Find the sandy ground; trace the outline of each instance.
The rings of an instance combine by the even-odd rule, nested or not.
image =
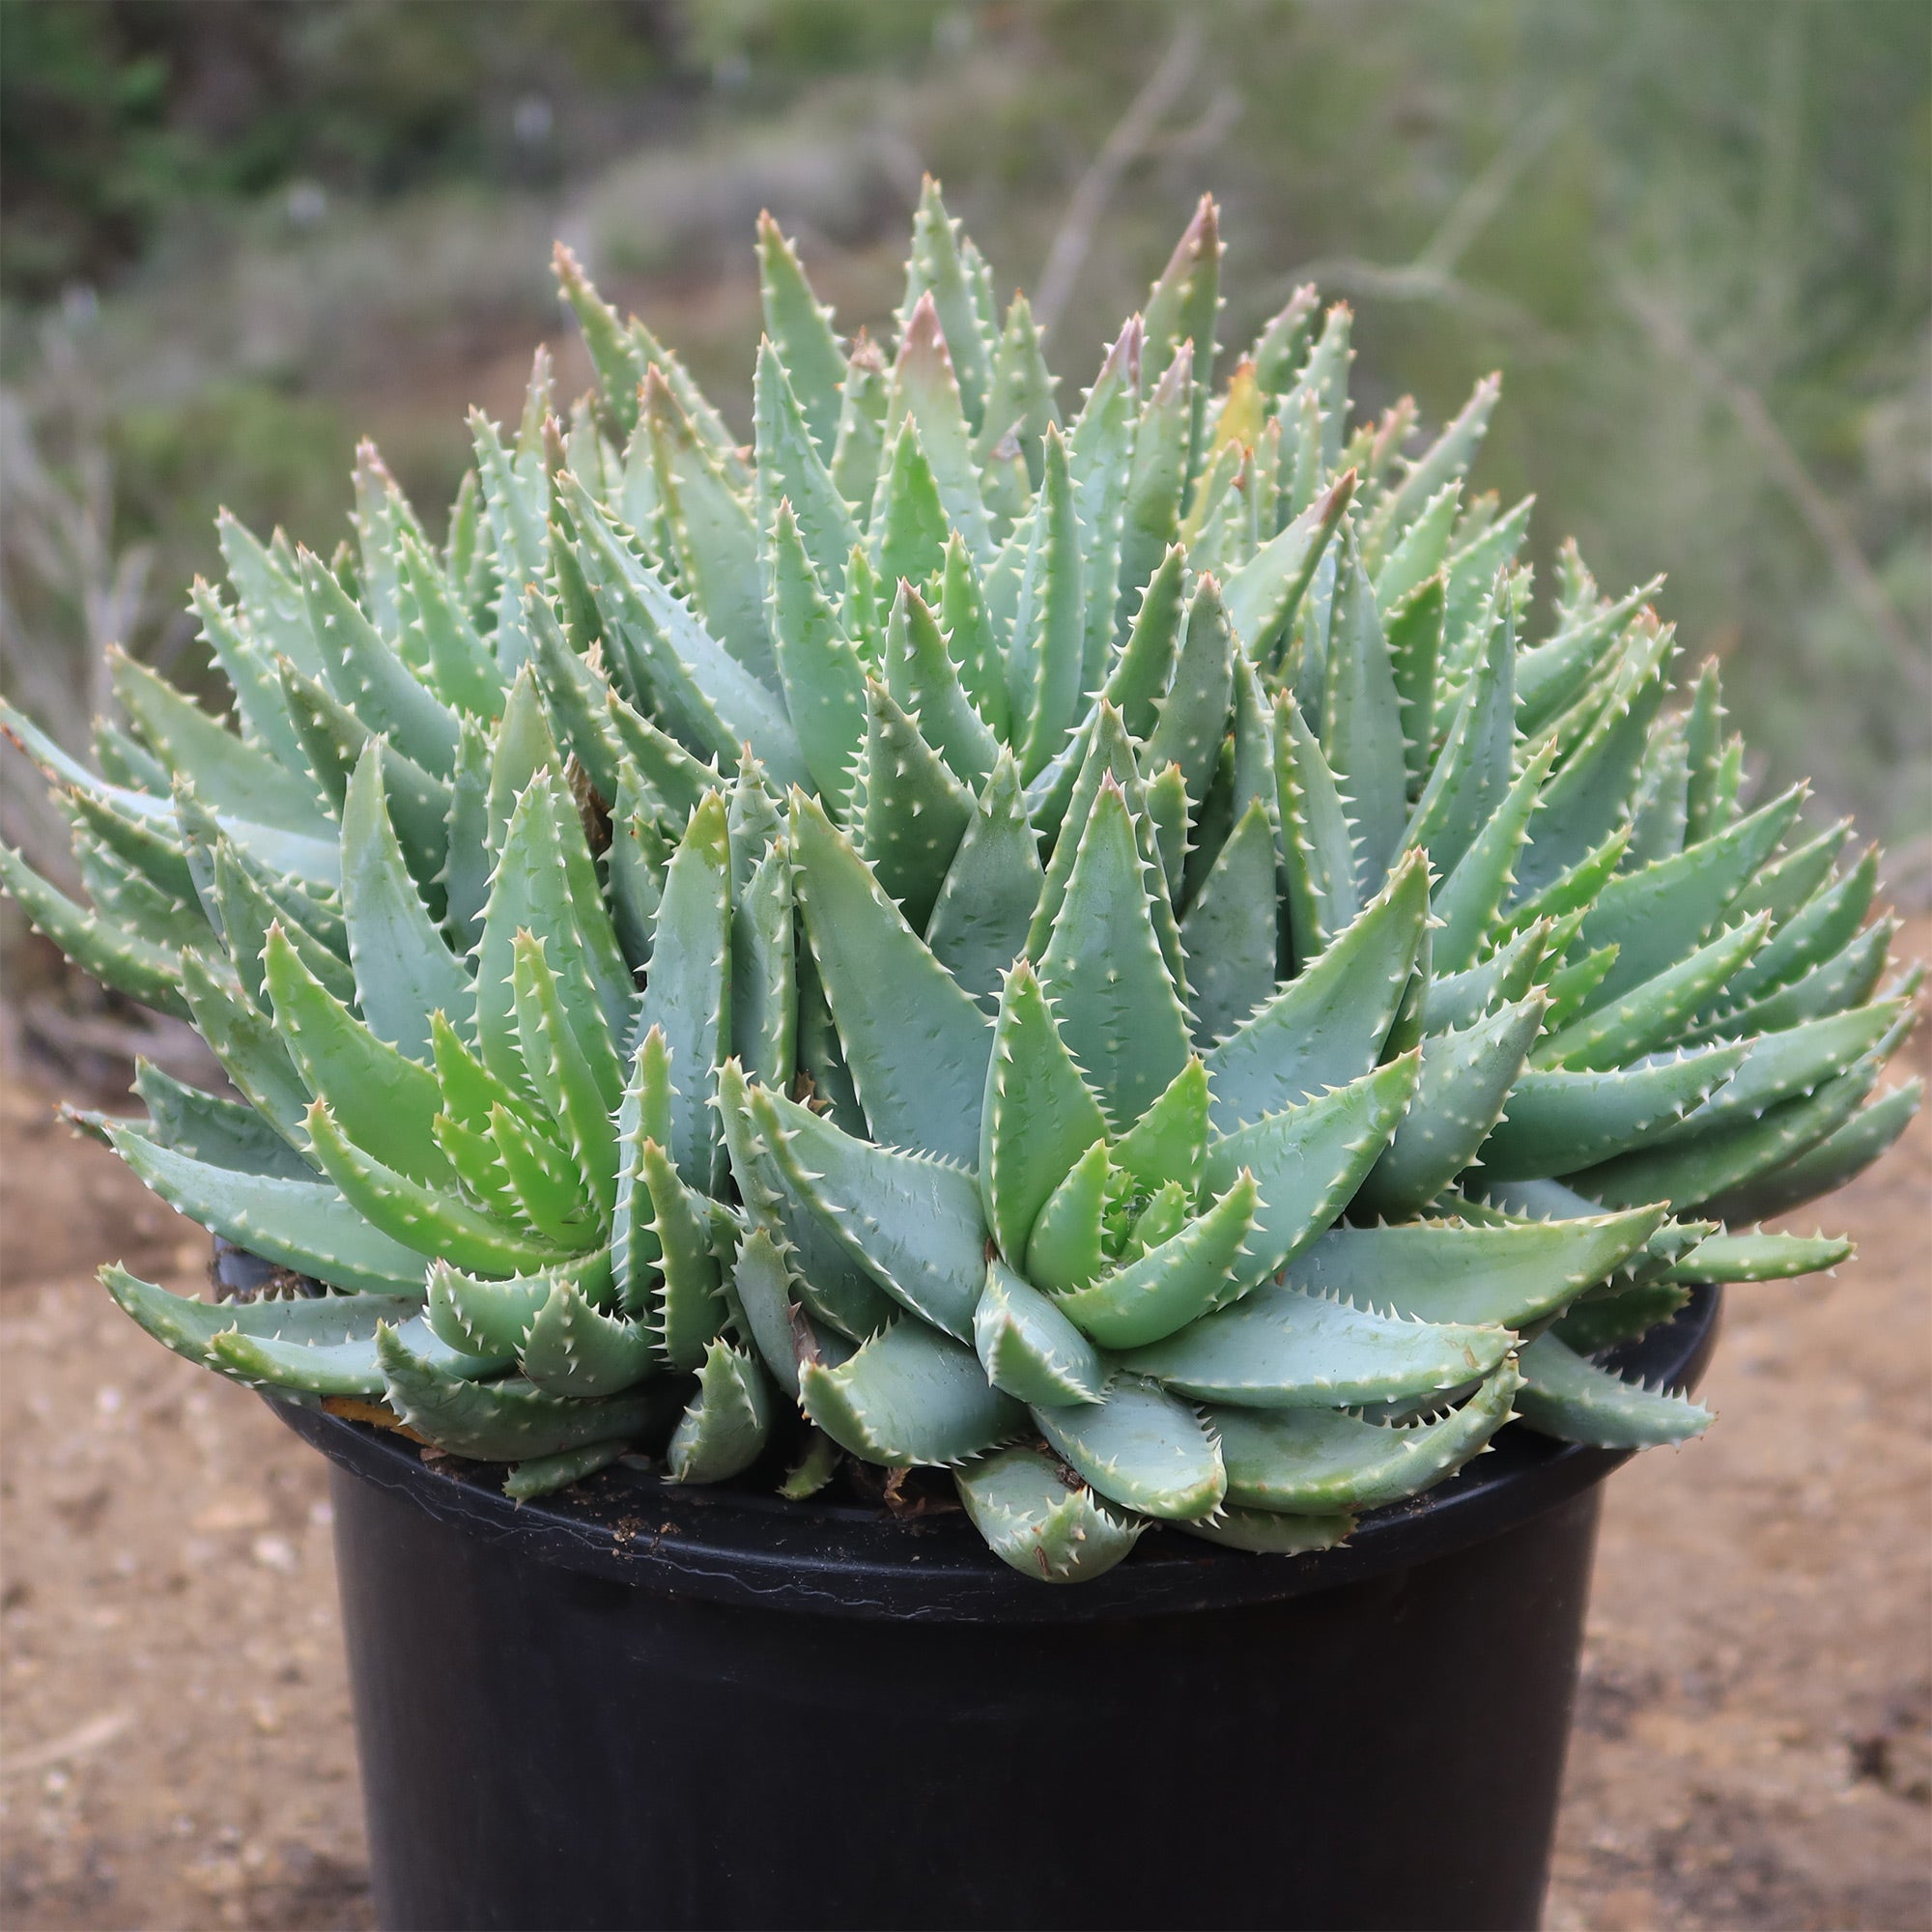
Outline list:
[[[204,1275],[205,1240],[144,1194],[110,1155],[52,1122],[46,1094],[16,1078],[0,1085],[0,1923],[9,1928],[362,1927],[371,1923],[322,1464],[254,1400],[168,1355],[115,1313],[91,1277],[107,1256],[183,1291]],[[1922,1928],[1932,1924],[1932,1454],[1928,1448],[1932,1119],[1921,1118],[1898,1155],[1831,1207],[1824,1218],[1860,1238],[1862,1259],[1839,1278],[1734,1291],[1724,1345],[1706,1390],[1722,1420],[1704,1442],[1641,1458],[1611,1481],[1548,1918],[1552,1932],[1648,1932],[1648,1928]]]

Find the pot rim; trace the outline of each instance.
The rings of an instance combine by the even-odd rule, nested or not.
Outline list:
[[[948,1622],[1054,1623],[1158,1615],[1268,1603],[1364,1580],[1450,1553],[1513,1528],[1599,1482],[1634,1452],[1556,1442],[1514,1422],[1466,1468],[1417,1497],[1363,1513],[1348,1544],[1299,1556],[1259,1556],[1155,1527],[1122,1564],[1094,1579],[1058,1588],[1023,1576],[990,1553],[961,1511],[903,1517],[863,1506],[791,1501],[743,1489],[682,1487],[620,1463],[560,1492],[519,1505],[500,1493],[500,1465],[440,1458],[426,1464],[417,1446],[392,1432],[264,1393],[275,1414],[348,1473],[388,1491],[431,1518],[532,1559],[666,1595],[806,1614]],[[1678,1315],[1609,1355],[1614,1367],[1650,1384],[1693,1389],[1709,1363],[1718,1336],[1720,1291],[1700,1286]]]

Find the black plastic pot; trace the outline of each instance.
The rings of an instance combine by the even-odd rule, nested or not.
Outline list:
[[[542,1504],[510,1505],[481,1472],[428,1466],[407,1440],[320,1412],[284,1406],[277,1412],[331,1458],[336,1537],[379,1918],[391,1932],[612,1927],[1529,1927],[1539,1915],[1573,1699],[1602,1478],[1624,1458],[1507,1430],[1495,1452],[1422,1498],[1365,1517],[1350,1547],[1301,1558],[1251,1557],[1160,1531],[1102,1579],[1055,1589],[1001,1566],[957,1513],[919,1518],[672,1487],[620,1466]],[[1715,1342],[1718,1296],[1706,1289],[1627,1359],[1646,1377],[1693,1385]]]

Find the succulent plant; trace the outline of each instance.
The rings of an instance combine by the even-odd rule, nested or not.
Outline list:
[[[1800,789],[1748,808],[1713,666],[1673,700],[1673,640],[1640,590],[1609,600],[1568,548],[1539,642],[1522,548],[1529,511],[1466,490],[1496,382],[1413,456],[1413,406],[1349,425],[1350,313],[1299,289],[1217,387],[1220,240],[1208,201],[1065,420],[1023,297],[996,313],[989,269],[926,185],[890,358],[863,332],[843,343],[774,223],[757,238],[766,321],[748,448],[642,323],[619,321],[562,249],[557,269],[601,384],[559,417],[541,355],[515,437],[472,414],[475,461],[438,547],[369,446],[355,468],[355,542],[328,560],[223,520],[230,591],[194,586],[202,636],[235,690],[226,723],[126,657],[88,768],[10,709],[6,728],[53,781],[92,904],[70,901],[7,853],[1,877],[41,929],[105,982],[196,1025],[240,1098],[138,1069],[145,1121],[78,1114],[165,1201],[277,1269],[271,1293],[210,1304],[104,1269],[119,1304],[178,1353],[298,1402],[340,1398],[456,1455],[512,1463],[510,1493],[532,1496],[637,1450],[687,1484],[791,1465],[786,1493],[812,1493],[842,1463],[943,1467],[994,1551],[1053,1581],[1098,1575],[1155,1521],[1254,1551],[1313,1549],[1462,1467],[1510,1419],[1573,1441],[1637,1446],[1696,1434],[1706,1411],[1592,1359],[1675,1312],[1693,1283],[1753,1281],[1834,1264],[1849,1244],[1749,1230],[1861,1169],[1903,1128],[1918,1083],[1868,1097],[1911,1014],[1917,971],[1885,982],[1893,922],[1872,921],[1874,856],[1839,866],[1847,827],[1806,831]]]

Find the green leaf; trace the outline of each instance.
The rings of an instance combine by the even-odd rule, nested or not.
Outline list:
[[[1438,668],[1442,652],[1446,590],[1439,571],[1402,596],[1394,597],[1378,586],[1378,600],[1386,611],[1385,626],[1393,676],[1397,686],[1407,788],[1418,797],[1434,763]]]
[[[1116,1179],[1105,1140],[1096,1140],[1055,1185],[1034,1221],[1025,1255],[1026,1273],[1034,1283],[1055,1294],[1072,1293],[1092,1285],[1110,1264],[1106,1247],[1105,1214]]]
[[[1023,777],[1031,781],[1061,752],[1078,718],[1084,678],[1088,594],[1082,534],[1066,445],[1059,431],[1050,427],[1045,438],[1044,474],[1015,611],[1008,662],[1008,690]]]
[[[1192,345],[1184,344],[1162,375],[1151,376],[1143,355],[1143,375],[1151,384],[1137,426],[1122,512],[1118,599],[1115,613],[1117,631],[1126,624],[1133,598],[1149,583],[1175,546],[1187,475],[1192,410]],[[1145,737],[1147,724],[1135,724],[1135,736]]]
[[[1514,882],[1514,868],[1530,819],[1557,754],[1553,741],[1547,741],[1535,750],[1432,896],[1432,909],[1438,923],[1432,937],[1433,970],[1446,975],[1466,968],[1479,955]],[[1526,907],[1513,921],[1514,928],[1526,929]]]
[[[351,1013],[309,971],[278,926],[270,931],[265,952],[267,990],[272,1004],[277,1033],[311,1094],[328,1102],[345,1134],[373,1155],[422,1182],[446,1187],[455,1178],[433,1134],[433,1122],[442,1104],[437,1078],[424,1065],[400,1053]]]
[[[676,554],[679,578],[702,612],[707,628],[745,670],[768,687],[777,682],[770,636],[765,623],[756,529],[751,512],[726,474],[719,452],[708,447],[671,386],[653,371],[645,379],[640,407],[651,440],[657,480]]]
[[[887,689],[875,679],[868,679],[867,690],[867,730],[853,805],[855,841],[880,885],[915,931],[923,929],[974,811],[973,798]]]
[[[975,1314],[973,1331],[975,1347],[990,1382],[1006,1393],[1027,1404],[1053,1406],[1100,1401],[1108,1375],[1100,1354],[1053,1301],[995,1258],[988,1263],[985,1286]]]
[[[1028,465],[1031,488],[1038,487],[1040,441],[1048,425],[1058,420],[1052,394],[1057,381],[1048,371],[1040,348],[1040,333],[1024,294],[1015,293],[993,353],[985,406],[974,442],[974,457],[984,468],[1009,437]]]
[[[865,727],[865,668],[857,650],[841,631],[813,569],[790,505],[781,502],[771,530],[771,625],[788,711],[814,785],[837,816],[844,817]]]
[[[1701,1241],[1662,1278],[1667,1282],[1688,1284],[1713,1282],[1732,1283],[1788,1279],[1835,1267],[1852,1257],[1854,1243],[1841,1237],[1758,1233],[1714,1236]]]
[[[331,690],[370,730],[387,735],[398,751],[445,782],[453,773],[459,731],[457,716],[426,688],[356,607],[320,559],[305,552],[301,554],[302,586],[310,620]]]
[[[1356,919],[1364,904],[1358,891],[1359,867],[1353,838],[1339,784],[1292,693],[1283,692],[1276,698],[1277,781],[1291,927],[1297,960],[1304,964],[1318,956],[1333,937]]]
[[[1723,1018],[1734,1009],[1794,984],[1813,968],[1837,955],[1856,938],[1869,911],[1878,879],[1877,847],[1872,846],[1850,872],[1804,905],[1770,936],[1764,949],[1724,987],[1717,1017]]]
[[[649,1335],[642,1325],[599,1311],[568,1277],[559,1277],[535,1313],[521,1348],[524,1373],[534,1384],[554,1394],[585,1399],[613,1394],[645,1380],[655,1369]]]
[[[1652,1207],[1616,1214],[1475,1225],[1460,1219],[1331,1229],[1289,1265],[1285,1285],[1336,1301],[1435,1323],[1455,1322],[1520,1328],[1550,1315],[1636,1257],[1665,1219],[1663,1208]]]
[[[322,806],[306,779],[261,747],[250,746],[150,669],[111,645],[107,660],[114,695],[136,732],[172,774],[187,777],[216,812],[309,838],[327,834]]]
[[[728,836],[724,801],[714,791],[695,810],[671,859],[656,926],[654,950],[638,1022],[639,1034],[661,1027],[668,1051],[673,1091],[668,1151],[684,1180],[703,1194],[722,1183],[724,1155],[714,1103],[719,1065],[729,1052],[729,994],[732,977]]]
[[[1686,1398],[1636,1386],[1578,1356],[1552,1334],[1545,1334],[1521,1352],[1524,1385],[1516,1398],[1518,1413],[1529,1429],[1559,1439],[1608,1448],[1633,1448],[1685,1440],[1701,1434],[1713,1419],[1711,1412]]]
[[[1208,1147],[1206,1184],[1219,1194],[1232,1186],[1243,1171],[1251,1171],[1260,1187],[1261,1208],[1235,1281],[1243,1288],[1278,1273],[1324,1230],[1355,1193],[1383,1150],[1414,1093],[1420,1055],[1410,1051],[1351,1083],[1223,1136]]]
[[[301,678],[285,659],[276,665],[293,720],[312,772],[339,816],[355,765],[369,743],[378,743],[390,813],[412,876],[433,911],[445,903],[441,881],[448,854],[447,836],[453,800],[450,787],[374,733],[321,685]],[[293,872],[306,883],[332,886],[339,882],[339,847],[331,837],[326,860],[313,850],[320,841],[308,838],[276,845],[245,834],[240,821],[226,821],[223,828],[266,863]]]
[[[750,1467],[763,1451],[770,1433],[773,1413],[765,1376],[755,1360],[721,1339],[712,1342],[698,1374],[698,1388],[678,1424],[666,1452],[667,1474],[673,1483],[696,1484],[724,1481]]]
[[[1082,1078],[1054,1021],[1033,967],[1022,957],[1011,966],[1004,984],[987,1072],[979,1153],[980,1185],[986,1221],[1003,1254],[1017,1262],[1026,1255],[1028,1240],[1042,1206],[1084,1151],[1103,1139],[1106,1125],[1099,1105]]]
[[[1533,1178],[1565,1174],[1652,1143],[1659,1134],[1695,1112],[1734,1075],[1746,1056],[1742,1046],[1722,1046],[1701,1052],[1664,1056],[1604,1071],[1524,1070],[1510,1093],[1503,1119],[1482,1147],[1481,1161],[1486,1174],[1495,1179]]]
[[[1257,1554],[1293,1555],[1326,1549],[1344,1544],[1356,1525],[1351,1516],[1305,1517],[1240,1509],[1225,1509],[1213,1519],[1175,1525],[1184,1533],[1210,1543]]]
[[[801,1301],[811,1316],[841,1335],[860,1342],[873,1335],[895,1316],[897,1306],[848,1250],[842,1239],[792,1184],[775,1155],[753,1110],[751,1092],[739,1064],[728,1061],[720,1074],[720,1106],[733,1175],[750,1222],[783,1249]]]
[[[246,1173],[269,1174],[300,1180],[314,1180],[314,1173],[263,1116],[249,1106],[224,1099],[182,1083],[144,1059],[136,1059],[133,1090],[149,1110],[148,1133],[162,1146],[195,1160]]]
[[[831,311],[816,299],[793,245],[768,213],[761,213],[757,225],[757,252],[764,325],[818,450],[829,455],[834,446],[847,364],[832,327]]]
[[[1113,1378],[1100,1404],[1070,1407],[1036,1407],[1033,1420],[1058,1455],[1103,1497],[1157,1519],[1187,1520],[1211,1516],[1225,1495],[1226,1473],[1217,1444],[1195,1410],[1153,1384],[1127,1374]]]
[[[886,683],[894,699],[917,720],[920,734],[942,757],[958,782],[973,792],[982,787],[991,772],[1002,748],[967,694],[936,618],[916,590],[902,581],[895,600],[885,640]]]
[[[1844,1184],[1872,1163],[1898,1139],[1918,1110],[1923,1094],[1923,1080],[1917,1077],[1883,1093],[1833,1131],[1779,1167],[1713,1197],[1710,1209],[1729,1222],[1742,1223],[1787,1211]]]
[[[977,379],[983,386],[985,364],[971,368],[980,345],[975,340],[966,345],[967,360],[957,378],[950,329],[942,327],[941,313],[929,289],[915,300],[906,316],[889,394],[885,431],[889,442],[902,420],[915,422],[948,523],[962,535],[970,552],[982,561],[990,555],[992,543],[961,392],[963,384]]]
[[[1270,536],[1248,561],[1231,574],[1226,588],[1226,610],[1233,629],[1257,666],[1280,668],[1293,618],[1344,518],[1356,485],[1353,470],[1342,475],[1282,530]]]
[[[1202,579],[1191,598],[1171,685],[1159,704],[1156,721],[1145,746],[1144,769],[1157,770],[1173,760],[1181,766],[1191,805],[1198,810],[1213,776],[1226,732],[1233,695],[1234,637],[1214,580]]]
[[[234,1086],[277,1134],[299,1153],[306,1151],[305,1113],[310,1096],[270,1019],[230,984],[223,982],[191,953],[181,958],[181,985],[188,1015]]]
[[[923,1320],[962,1341],[971,1338],[973,1314],[984,1283],[986,1231],[980,1208],[979,1187],[971,1175],[941,1162],[899,1152],[852,1137],[801,1104],[754,1088],[749,1094],[750,1111],[766,1148],[792,1189],[881,1286]]]
[[[1516,1337],[1504,1327],[1413,1321],[1368,1312],[1268,1283],[1233,1305],[1208,1315],[1175,1336],[1125,1355],[1122,1366],[1198,1399],[1258,1408],[1351,1406],[1451,1389],[1494,1371],[1515,1345]]]
[[[732,978],[730,1042],[754,1078],[780,1092],[789,1088],[796,1065],[797,1025],[797,987],[792,893],[788,851],[781,841],[761,858],[733,909],[730,955]]]
[[[1706,938],[1746,882],[1759,870],[1795,821],[1806,791],[1796,785],[1774,802],[1681,853],[1615,877],[1605,885],[1581,925],[1580,941],[1587,950],[1613,943],[1619,950],[1616,961],[1595,996],[1597,1005],[1608,1001],[1673,965]]]
[[[476,995],[468,972],[452,953],[425,909],[408,870],[384,795],[380,757],[366,747],[345,799],[342,825],[342,898],[350,953],[355,966],[357,1002],[370,1030],[412,1060],[427,1061],[430,1047],[429,1015],[441,1009],[460,1032],[473,1033]]]
[[[825,1434],[861,1460],[889,1466],[956,1464],[1018,1434],[1027,1414],[1021,1406],[990,1385],[973,1350],[915,1320],[900,1320],[867,1342],[838,1367],[808,1363],[800,1371],[801,1406]]]
[[[652,1204],[662,1283],[653,1315],[659,1348],[674,1369],[695,1370],[729,1314],[723,1291],[721,1263],[710,1202],[681,1179],[665,1149],[648,1139],[639,1148],[640,1177]]]
[[[30,868],[16,851],[0,844],[0,883],[37,928],[72,961],[100,981],[158,1010],[186,1018],[189,1007],[183,986],[183,953],[118,928],[71,899]]]
[[[1840,1013],[1713,1051],[1737,1051],[1741,1063],[1729,1080],[1678,1123],[1665,1125],[1645,1142],[1653,1148],[1688,1142],[1754,1119],[1778,1102],[1814,1091],[1871,1052],[1883,1052],[1886,1036],[1910,1009],[1889,1002]]]
[[[399,1418],[430,1443],[448,1452],[484,1461],[515,1461],[551,1456],[591,1444],[642,1435],[664,1415],[668,1391],[658,1388],[584,1401],[554,1395],[518,1377],[483,1385],[460,1380],[422,1358],[386,1328],[379,1332],[378,1350],[384,1372],[386,1400]]]
[[[1684,1029],[1690,1018],[1763,943],[1768,921],[1760,914],[1735,927],[1720,930],[1716,937],[1670,967],[1624,992],[1615,1002],[1572,1021],[1537,1047],[1532,1062],[1540,1067],[1561,1066],[1573,1070],[1597,1070],[1615,1066],[1670,1043]]]
[[[959,985],[984,1007],[997,1003],[1002,974],[1024,952],[1043,887],[1037,841],[1028,817],[1017,766],[1010,753],[1003,748],[957,847],[925,927],[925,941],[934,956]]]
[[[903,579],[920,585],[942,569],[950,526],[937,483],[913,418],[901,418],[896,433],[889,439],[890,459],[876,485],[869,523],[868,554],[888,589]]]
[[[100,1267],[99,1277],[120,1308],[164,1347],[203,1367],[215,1367],[211,1346],[218,1334],[314,1347],[326,1347],[373,1337],[380,1322],[402,1323],[415,1319],[421,1303],[415,1297],[379,1293],[210,1302],[183,1296],[132,1275],[118,1264]]]
[[[608,1251],[550,1270],[499,1280],[486,1280],[466,1273],[441,1261],[430,1264],[426,1317],[433,1330],[452,1349],[476,1354],[516,1356],[521,1353],[537,1314],[546,1306],[560,1282],[571,1282],[580,1294],[595,1298],[611,1287]]]
[[[1321,734],[1322,752],[1351,808],[1359,890],[1364,898],[1379,887],[1404,835],[1406,770],[1400,700],[1376,596],[1351,544],[1343,553],[1340,582],[1331,625]]]
[[[1506,608],[1492,623],[1482,662],[1477,666],[1402,838],[1405,844],[1425,848],[1438,873],[1451,874],[1505,801],[1514,777],[1516,644],[1514,619]],[[1506,867],[1514,851],[1514,841],[1501,862]]]
[[[1203,1061],[1192,1057],[1166,1090],[1109,1151],[1116,1169],[1133,1177],[1143,1189],[1155,1193],[1170,1184],[1178,1184],[1191,1203],[1199,1193],[1208,1135],[1208,1077]]]
[[[1512,1415],[1512,1400],[1523,1380],[1513,1361],[1507,1359],[1466,1403],[1435,1422],[1398,1428],[1363,1421],[1337,1410],[1309,1408],[1264,1411],[1230,1406],[1211,1409],[1208,1420],[1218,1435],[1228,1471],[1228,1498],[1236,1506],[1293,1514],[1380,1507],[1419,1493],[1468,1463]]]
[[[1078,1065],[1114,1122],[1122,1126],[1138,1118],[1179,1070],[1190,1055],[1188,1022],[1156,935],[1150,897],[1151,879],[1119,783],[1102,779],[1037,974],[1046,999],[1060,1008],[1060,1029]]]
[[[1644,627],[1629,646],[1604,704],[1580,741],[1568,752],[1541,797],[1520,870],[1520,890],[1526,895],[1536,894],[1600,844],[1621,821],[1634,788],[1650,726],[1662,699],[1664,669],[1673,644],[1669,630]]]
[[[1434,954],[1441,928],[1433,926],[1430,932],[1432,969],[1424,994],[1422,1018],[1424,1032],[1436,1033],[1466,1026],[1500,1004],[1521,998],[1547,974],[1548,957],[1556,953],[1567,935],[1555,933],[1550,923],[1541,921],[1504,944],[1479,964],[1452,973],[1434,971]]]
[[[758,527],[769,530],[781,504],[787,504],[795,517],[802,541],[828,597],[837,598],[843,590],[845,560],[861,533],[816,447],[799,400],[769,339],[760,344],[754,373],[754,419],[757,462]]]
[[[594,1443],[546,1456],[525,1458],[514,1465],[502,1486],[503,1493],[518,1504],[565,1489],[622,1459],[630,1450],[630,1444],[621,1438],[607,1442]]]
[[[887,402],[887,377],[884,358],[863,327],[853,340],[841,391],[839,414],[831,462],[831,474],[847,503],[855,506],[871,502],[882,453],[882,427]]]
[[[1248,808],[1215,860],[1179,928],[1187,968],[1194,1040],[1206,1050],[1238,1030],[1274,994],[1277,940],[1275,912],[1276,835],[1264,804],[1259,799]]]
[[[886,896],[867,867],[815,801],[794,792],[791,816],[796,883],[815,961],[873,1138],[968,1162],[976,1158],[991,1028],[970,994],[952,979]]]
[[[978,715],[1003,745],[1011,738],[1011,722],[1003,653],[987,611],[979,569],[956,531],[947,541],[940,593],[940,612],[948,653],[957,669],[959,680]]]
[[[333,1343],[312,1343],[229,1331],[214,1335],[210,1343],[208,1366],[243,1382],[316,1395],[382,1395],[385,1384],[378,1357],[376,1324],[372,1320],[370,1335]],[[427,1362],[451,1377],[470,1381],[494,1375],[512,1365],[507,1358],[474,1356],[451,1350],[417,1314],[403,1321],[394,1332]]]
[[[929,296],[952,350],[969,424],[979,427],[989,378],[991,320],[982,310],[976,287],[977,251],[957,234],[958,224],[946,213],[937,182],[925,176],[915,216],[904,296],[897,319],[902,331],[909,331],[922,298]]]
[[[747,742],[782,783],[802,781],[807,773],[798,738],[777,691],[781,675],[767,636],[764,661],[755,668],[743,665],[648,562],[643,561],[610,524],[605,513],[574,478],[564,478],[564,496],[581,535],[579,558],[595,596],[608,639],[615,638],[644,665],[652,692],[679,739],[735,763],[739,745]],[[765,576],[753,546],[738,599],[754,604],[763,635]]]
[[[1017,1445],[967,1464],[956,1472],[955,1481],[962,1504],[990,1549],[1021,1574],[1052,1583],[1079,1582],[1104,1574],[1130,1552],[1145,1525],[1138,1518],[1116,1514],[1083,1486],[1072,1481],[1056,1460],[1037,1449]]]
[[[623,1073],[616,1048],[593,1008],[588,1028],[579,1028],[565,1009],[557,978],[547,962],[544,940],[521,930],[513,943],[512,987],[525,1063],[602,1223],[608,1228],[614,1201],[618,1150],[614,1114],[622,1094]]]
[[[1722,1006],[1689,1029],[1690,1037],[1736,1037],[1787,1030],[1807,1021],[1840,1011],[1870,998],[1883,973],[1898,922],[1888,917],[1873,923],[1830,958],[1775,992],[1739,1007]],[[1708,997],[1701,1005],[1717,1004]]]
[[[1461,1031],[1428,1036],[1422,1041],[1420,1069],[1410,1106],[1356,1198],[1356,1210],[1396,1217],[1415,1211],[1448,1185],[1472,1159],[1493,1128],[1542,1026],[1546,1004],[1542,994],[1534,994]]]
[[[1611,1206],[1664,1200],[1684,1209],[1733,1198],[1840,1129],[1854,1118],[1876,1080],[1876,1065],[1862,1062],[1807,1096],[1774,1107],[1759,1117],[1679,1145],[1638,1151],[1571,1177],[1577,1191]]]
[[[308,1126],[315,1158],[352,1208],[381,1233],[415,1248],[419,1256],[435,1255],[481,1274],[507,1274],[533,1270],[560,1258],[555,1244],[513,1229],[392,1167],[351,1142],[342,1132],[327,1103],[318,1099],[309,1110]]]
[[[425,1258],[371,1225],[334,1185],[214,1168],[165,1149],[129,1127],[109,1122],[103,1128],[110,1143],[140,1179],[173,1208],[266,1261],[344,1290],[381,1293],[403,1293],[420,1300]]]
[[[1400,864],[1375,900],[1266,1005],[1206,1054],[1215,1126],[1224,1134],[1360,1076],[1375,1066],[1414,967],[1429,908],[1427,866],[1418,855]]]
[[[1146,332],[1143,378],[1150,384],[1161,378],[1182,343],[1192,342],[1194,385],[1191,445],[1197,456],[1202,446],[1205,405],[1212,388],[1216,352],[1215,327],[1220,304],[1218,274],[1221,246],[1218,229],[1218,211],[1210,196],[1204,195],[1160,276],[1153,285],[1145,309]]]

